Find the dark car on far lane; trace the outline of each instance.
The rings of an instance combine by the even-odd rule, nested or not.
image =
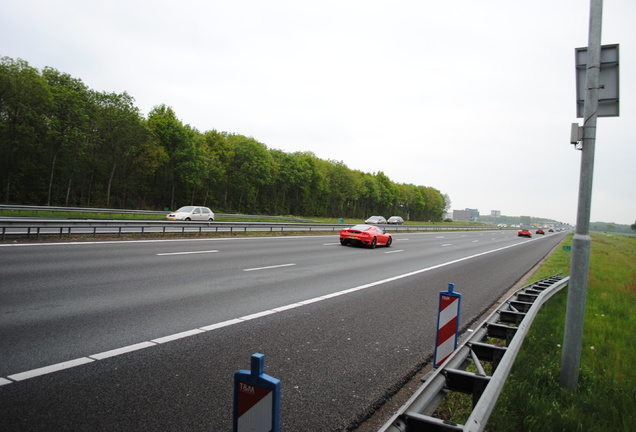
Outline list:
[[[387,220],[387,224],[393,224],[402,225],[404,222],[403,218],[399,216],[392,216]]]

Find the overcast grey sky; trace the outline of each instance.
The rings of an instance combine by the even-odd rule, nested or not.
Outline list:
[[[23,59],[38,70],[48,66],[78,78],[95,91],[128,92],[145,115],[158,104],[170,105],[181,120],[203,132],[214,129],[250,136],[272,148],[289,152],[311,151],[321,158],[343,162],[350,168],[372,173],[382,171],[393,181],[434,187],[450,197],[453,209],[476,208],[484,215],[498,209],[505,215],[546,217],[573,224],[576,220],[581,152],[569,145],[570,123],[583,121],[576,118],[574,49],[588,45],[589,0],[537,0],[530,2],[506,0],[385,0],[290,1],[272,0],[126,0],[98,1],[74,0],[3,0],[0,16],[0,56]],[[636,0],[604,1],[602,44],[620,44],[620,118],[599,118],[591,220],[627,224],[636,222],[636,148],[635,143],[636,77]]]

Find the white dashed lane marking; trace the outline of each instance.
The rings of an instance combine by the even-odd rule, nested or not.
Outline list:
[[[158,256],[163,256],[180,255],[197,254],[212,253],[216,253],[220,251],[216,250],[208,250],[206,251],[195,251],[181,252],[163,253],[155,254]]]
[[[293,263],[288,263],[290,264],[285,264],[269,266],[254,268],[244,269],[242,270],[246,272],[253,271],[265,270],[270,269],[279,268],[291,266],[295,266],[297,264]]]

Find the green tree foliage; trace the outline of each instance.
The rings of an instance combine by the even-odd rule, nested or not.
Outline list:
[[[89,90],[81,81],[51,68],[45,68],[42,73],[47,82],[52,96],[50,108],[47,114],[47,132],[42,151],[38,152],[38,156],[44,159],[43,163],[48,162],[49,169],[41,172],[48,174],[46,205],[51,205],[54,192],[58,202],[66,195],[65,201],[67,204],[73,179],[79,168],[77,164],[80,159],[75,156],[84,153],[88,134],[88,120]],[[61,181],[54,181],[58,175]],[[47,178],[41,175],[37,178]]]
[[[46,137],[48,126],[47,118],[52,104],[51,90],[45,79],[36,69],[29,66],[27,62],[19,59],[15,61],[4,56],[0,61],[0,176],[2,184],[2,193],[4,202],[21,201],[42,204],[42,198],[33,182],[38,182],[42,175],[42,163],[38,154]],[[39,170],[38,178],[31,177]]]
[[[203,180],[204,192],[203,204],[207,204],[209,198],[217,207],[220,203],[223,208],[228,208],[227,205],[229,181],[229,171],[230,163],[234,157],[234,150],[231,144],[227,141],[227,135],[214,130],[205,133],[203,136],[203,151],[205,175]]]
[[[129,194],[136,195],[134,187],[138,183],[133,181],[139,176],[143,176],[144,171],[155,172],[164,159],[161,152],[147,153],[152,149],[146,144],[152,141],[150,132],[145,121],[134,104],[133,98],[126,93],[121,94],[109,93],[93,93],[92,136],[97,151],[93,154],[99,154],[101,159],[93,159],[91,166],[95,169],[99,169],[102,178],[106,178],[105,205],[110,207],[113,191],[117,190],[116,197],[119,205],[124,205]],[[153,160],[152,153],[157,159]]]
[[[242,213],[256,213],[263,210],[268,213],[271,206],[271,199],[274,192],[272,185],[274,161],[266,146],[252,138],[234,134],[227,137],[234,150],[234,156],[230,163],[229,187],[232,200],[231,207]]]
[[[182,205],[197,204],[207,205],[220,212],[283,214],[346,218],[365,218],[373,214],[399,215],[408,220],[441,220],[444,210],[450,207],[450,199],[432,187],[394,183],[383,172],[367,173],[348,168],[343,162],[319,159],[311,152],[288,153],[273,149],[251,137],[213,130],[202,133],[181,121],[172,108],[163,104],[154,107],[145,119],[129,94],[94,92],[80,80],[51,68],[39,71],[24,61],[0,58],[0,200],[6,203],[63,205],[126,208],[174,209]]]

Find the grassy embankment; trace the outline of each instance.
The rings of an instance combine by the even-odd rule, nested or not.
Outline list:
[[[544,305],[532,324],[486,429],[490,432],[513,431],[636,431],[636,236],[629,235],[592,233],[592,239],[579,384],[574,393],[560,387],[559,382],[567,296],[567,290],[561,291]],[[569,236],[533,276],[530,282],[558,273],[569,274],[569,257],[560,247],[572,244]],[[463,425],[470,413],[470,397],[461,395],[448,401],[443,409],[446,418]]]

